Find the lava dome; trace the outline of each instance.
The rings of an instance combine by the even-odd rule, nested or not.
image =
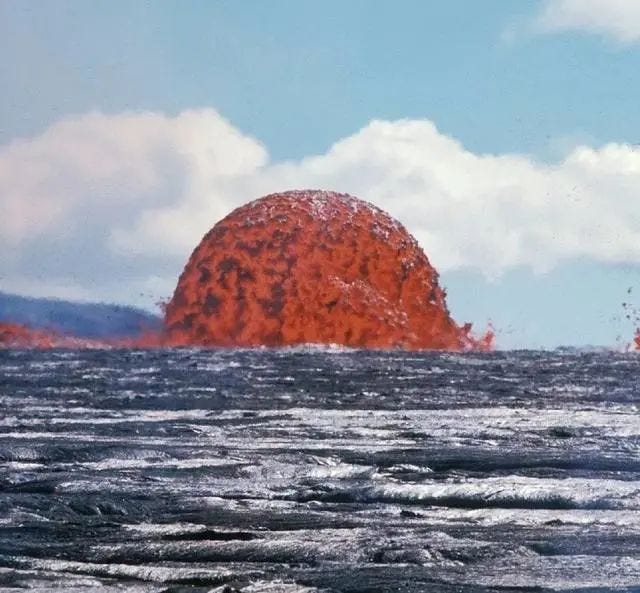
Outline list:
[[[272,194],[238,208],[214,226],[205,236],[190,257],[166,310],[165,321],[169,342],[176,345],[221,346],[280,346],[307,343],[335,344],[367,348],[441,349],[459,350],[468,345],[468,327],[459,328],[448,314],[443,290],[438,286],[438,275],[415,240],[402,225],[377,207],[349,195],[317,190],[304,190]]]

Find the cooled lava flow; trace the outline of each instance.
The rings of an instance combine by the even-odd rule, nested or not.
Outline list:
[[[223,346],[278,346],[305,343],[339,344],[352,347],[459,350],[469,348],[490,349],[491,335],[475,342],[469,336],[470,325],[460,327],[450,318],[436,272],[415,240],[403,226],[377,207],[348,195],[322,191],[308,190],[272,194],[238,208],[218,223],[206,234],[189,259],[166,311],[165,320],[168,342],[174,345]]]

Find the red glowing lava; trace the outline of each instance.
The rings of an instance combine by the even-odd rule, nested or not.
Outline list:
[[[19,324],[7,322],[0,322],[0,347],[11,348],[33,347],[36,348],[49,348],[54,347],[55,341],[55,336],[48,332],[35,330]]]
[[[267,196],[235,210],[207,233],[188,261],[165,313],[164,332],[145,331],[133,338],[94,340],[65,335],[55,331],[33,329],[14,323],[0,323],[0,348],[142,348],[172,346],[280,346],[304,343],[336,344],[362,348],[453,349],[492,350],[494,335],[491,329],[480,339],[470,337],[470,323],[460,327],[450,318],[437,274],[413,237],[398,223],[381,210],[349,195],[320,191],[293,191]]]
[[[105,343],[99,341],[71,336],[66,336],[53,330],[35,329],[20,324],[8,322],[0,322],[0,348],[33,348],[37,349],[60,348],[95,348],[106,347]]]
[[[634,339],[635,349],[639,351],[640,351],[640,329],[639,327],[636,331],[636,333]]]
[[[152,348],[166,345],[164,336],[160,332],[145,331],[134,337],[104,339],[100,340],[62,334],[54,329],[36,329],[20,324],[8,322],[0,322],[0,348],[31,349],[47,349],[54,348],[77,349],[118,348]]]
[[[208,232],[190,257],[166,310],[165,322],[169,343],[176,345],[221,346],[279,346],[306,343],[340,344],[352,347],[461,350],[466,348],[491,349],[493,332],[474,342],[469,336],[470,325],[459,327],[450,316],[445,303],[445,294],[438,284],[438,275],[413,237],[396,221],[380,209],[348,195],[322,191],[291,191],[267,196],[236,209]]]

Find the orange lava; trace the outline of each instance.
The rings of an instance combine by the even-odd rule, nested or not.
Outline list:
[[[91,340],[61,335],[53,330],[38,330],[20,324],[8,322],[0,322],[0,348],[27,348],[44,349],[61,347],[63,348],[101,347],[101,343]]]
[[[415,240],[400,224],[378,208],[351,196],[330,192],[308,190],[272,194],[236,209],[208,232],[190,257],[166,310],[165,320],[168,342],[173,345],[220,346],[279,346],[306,343],[338,344],[351,347],[456,350],[493,348],[493,331],[477,341],[470,338],[470,324],[460,328],[450,317],[436,272]]]
[[[11,348],[31,347],[52,348],[55,341],[54,336],[46,332],[33,330],[25,326],[19,324],[7,322],[0,322],[0,347]]]
[[[636,331],[636,333],[634,339],[635,349],[639,351],[640,351],[640,329],[639,327]]]
[[[166,345],[164,335],[156,332],[145,332],[136,337],[128,338],[114,338],[106,340],[101,340],[65,335],[53,330],[34,329],[24,325],[10,322],[0,322],[0,348],[31,349],[70,348],[76,349],[85,348],[152,348]]]

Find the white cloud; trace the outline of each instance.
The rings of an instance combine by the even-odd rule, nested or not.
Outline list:
[[[620,42],[627,44],[640,42],[640,1],[636,0],[546,0],[534,21],[534,28],[540,32],[552,32],[573,30],[582,31],[610,36]]]
[[[239,131],[212,110],[197,110],[170,117],[158,114],[88,115],[58,123],[36,138],[14,142],[0,149],[0,253],[0,280],[5,291],[35,285],[58,287],[72,284],[74,293],[125,302],[151,302],[168,293],[193,247],[214,223],[240,204],[273,191],[295,188],[324,188],[348,192],[377,204],[402,221],[416,237],[439,270],[472,267],[492,277],[519,265],[544,271],[574,257],[601,261],[640,263],[640,152],[632,145],[612,144],[597,148],[579,146],[557,164],[545,165],[518,154],[486,155],[472,153],[426,120],[374,121],[356,133],[335,143],[326,153],[284,163],[270,163],[262,145]]]
[[[3,209],[10,215],[0,218],[0,231],[5,242],[16,246],[42,233],[80,232],[76,227],[82,223],[81,212],[105,224],[119,226],[148,207],[179,204],[190,192],[208,191],[216,183],[229,177],[249,173],[266,163],[266,151],[255,140],[245,137],[213,110],[185,111],[173,119],[158,113],[127,114],[112,116],[95,113],[61,121],[35,139],[15,141],[0,148],[0,187]]]

